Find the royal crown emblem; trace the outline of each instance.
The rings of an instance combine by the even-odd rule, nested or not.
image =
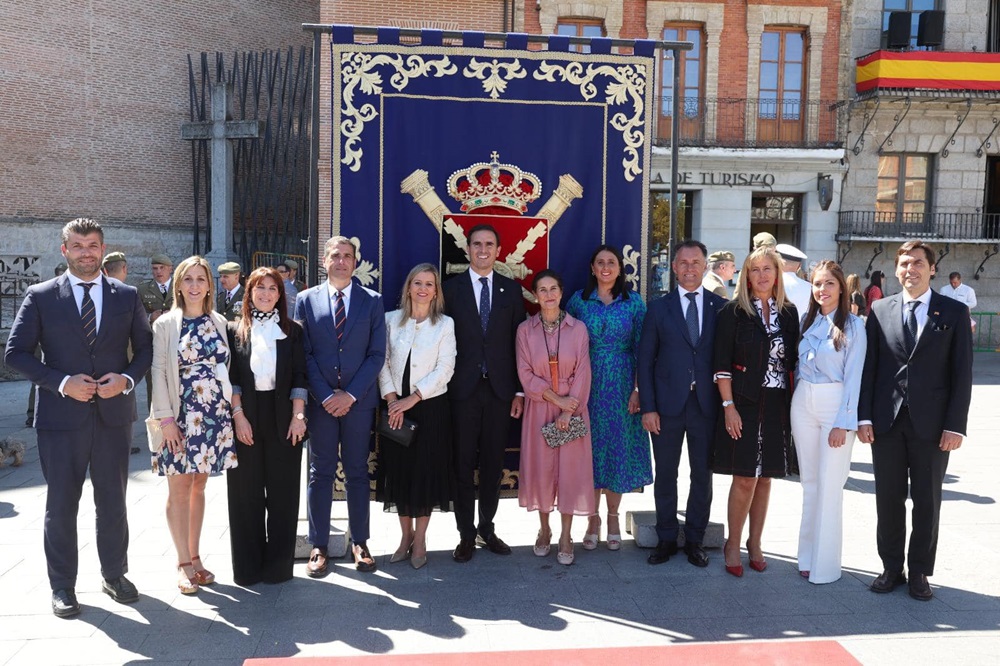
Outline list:
[[[483,208],[501,207],[512,210],[519,214],[526,213],[528,204],[538,199],[541,194],[541,181],[536,175],[522,170],[515,165],[499,163],[499,153],[493,150],[490,163],[482,162],[474,164],[465,169],[454,172],[447,181],[448,194],[461,203],[461,213],[487,212]],[[494,209],[488,212],[499,212]]]

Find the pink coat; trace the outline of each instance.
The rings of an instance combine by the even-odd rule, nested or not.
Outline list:
[[[585,326],[567,313],[560,327],[560,332],[548,336],[549,348],[555,350],[558,336],[559,380],[558,394],[576,397],[580,405],[575,415],[582,416],[589,430],[586,436],[555,449],[549,448],[540,432],[541,427],[556,420],[560,413],[559,408],[541,398],[544,391],[552,387],[544,332],[539,315],[534,315],[519,326],[516,337],[518,374],[526,397],[522,425],[520,470],[518,498],[521,506],[546,513],[557,509],[561,514],[591,515],[595,510],[592,454],[589,416],[587,408],[591,383],[589,337]]]

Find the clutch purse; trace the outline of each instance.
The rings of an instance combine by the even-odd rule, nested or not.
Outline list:
[[[391,428],[388,421],[388,409],[380,409],[376,430],[380,437],[386,438],[402,446],[407,447],[411,444],[418,428],[418,424],[413,420],[408,418],[404,415],[402,427],[398,429]]]
[[[163,436],[159,419],[149,416],[145,421],[149,449],[151,453],[157,454],[163,446]]]
[[[547,444],[550,448],[557,448],[569,443],[588,434],[588,430],[586,424],[581,416],[571,416],[569,423],[569,428],[565,431],[559,430],[555,421],[541,426],[541,433]]]

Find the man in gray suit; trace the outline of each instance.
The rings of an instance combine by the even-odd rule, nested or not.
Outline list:
[[[120,604],[138,600],[137,588],[123,576],[127,571],[128,530],[125,498],[132,427],[137,417],[134,394],[135,381],[149,370],[152,357],[152,336],[142,302],[135,288],[101,276],[101,263],[105,250],[103,231],[95,221],[81,217],[68,223],[62,230],[62,253],[68,265],[67,274],[30,287],[17,315],[6,346],[5,362],[38,386],[36,425],[40,463],[48,487],[44,527],[44,544],[55,616],[67,617],[81,612],[75,593],[78,564],[77,515],[84,482],[89,471],[94,490],[97,530],[97,547],[103,579],[102,589]],[[32,352],[40,344],[44,360],[37,359]],[[129,361],[129,342],[135,355]]]

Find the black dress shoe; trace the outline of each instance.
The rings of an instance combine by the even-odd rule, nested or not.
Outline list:
[[[141,449],[138,447],[134,446],[130,448],[130,455],[135,455],[139,453]]]
[[[914,599],[922,601],[930,601],[933,597],[933,593],[926,576],[922,574],[911,574],[909,582],[909,595]]]
[[[870,586],[870,590],[877,593],[890,593],[897,587],[906,584],[907,580],[905,574],[901,571],[897,572],[893,572],[886,570],[873,581]]]
[[[457,562],[467,562],[472,559],[475,552],[476,539],[462,539],[453,552],[453,559]]]
[[[510,555],[512,551],[510,547],[498,537],[494,533],[485,539],[478,535],[476,539],[476,544],[481,547],[487,549],[494,554],[503,555]]]
[[[689,563],[698,567],[707,567],[709,563],[709,558],[707,553],[700,543],[686,542],[684,547],[684,551],[687,556]]]
[[[367,547],[366,542],[362,542],[353,544],[352,550],[356,568],[360,572],[368,573],[376,571],[377,566],[375,561]]]
[[[678,547],[676,541],[666,541],[660,540],[651,554],[647,557],[647,562],[652,565],[655,565],[667,562],[671,556],[678,552]]]
[[[136,587],[126,577],[122,576],[115,579],[105,579],[102,583],[102,590],[118,603],[133,603],[139,599],[139,594]]]
[[[62,618],[74,616],[81,612],[80,606],[77,600],[74,589],[70,588],[53,590],[51,601],[52,610],[55,616]]]

